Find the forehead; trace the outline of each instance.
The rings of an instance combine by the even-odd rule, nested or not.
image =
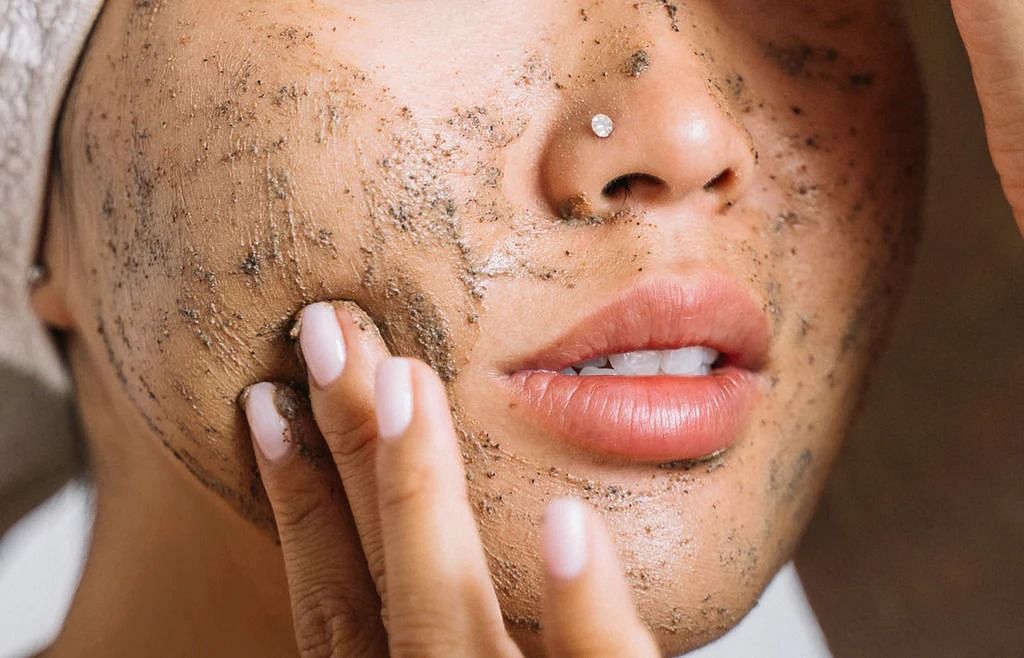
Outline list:
[[[800,66],[799,60],[831,48],[848,57],[860,57],[888,44],[896,20],[891,5],[875,0],[860,0],[850,3],[781,1],[721,0],[714,2],[553,2],[534,0],[514,3],[447,0],[329,2],[313,4],[296,2],[252,3],[229,0],[218,4],[160,5],[156,12],[151,3],[123,3],[106,11],[111,14],[121,13],[128,50],[173,53],[178,65],[197,67],[196,74],[208,74],[209,58],[247,59],[285,72],[297,66],[313,70],[340,62],[356,66],[388,85],[400,79],[421,94],[456,94],[465,84],[479,88],[482,79],[491,78],[498,82],[525,59],[534,58],[533,66],[547,65],[556,71],[589,62],[598,67],[609,53],[641,43],[672,41],[707,50],[705,60],[730,59],[755,49],[786,48],[790,66]],[[145,57],[134,57],[127,64],[144,64]],[[806,46],[813,52],[801,54],[799,48]]]

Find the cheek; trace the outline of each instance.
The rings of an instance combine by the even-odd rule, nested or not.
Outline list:
[[[756,264],[775,329],[771,380],[756,432],[766,439],[746,453],[747,482],[759,490],[756,506],[763,516],[761,547],[778,547],[777,555],[786,555],[810,513],[857,404],[866,369],[878,351],[909,268],[919,216],[923,132],[916,123],[920,107],[912,74],[879,82],[885,87],[852,97],[857,112],[807,91],[799,106],[815,110],[768,118],[759,126],[778,148],[763,153],[776,189],[763,188],[767,201],[758,241],[745,249]]]
[[[196,75],[210,84],[197,86],[191,77],[164,77],[158,90],[144,84],[152,70],[142,65],[117,72],[123,77],[109,82],[116,89],[150,89],[146,102],[131,103],[95,83],[85,89],[91,103],[76,115],[71,152],[76,173],[92,184],[76,186],[81,217],[94,218],[80,226],[83,275],[79,292],[80,313],[94,359],[109,369],[113,397],[128,404],[132,420],[162,441],[198,478],[254,515],[266,517],[236,396],[244,387],[261,380],[302,382],[302,374],[286,336],[296,312],[314,298],[354,298],[359,285],[360,242],[349,235],[362,231],[348,186],[326,178],[322,172],[341,171],[327,142],[341,137],[344,126],[333,117],[357,110],[358,90],[323,85],[299,119],[298,100],[306,89],[275,79],[272,74],[244,61],[222,78]]]
[[[736,50],[718,53],[708,46],[715,62],[710,82],[736,117],[749,129],[759,154],[760,173],[751,200],[759,234],[735,247],[750,263],[767,301],[780,343],[811,343],[831,361],[869,349],[889,310],[894,284],[908,262],[919,212],[923,142],[921,93],[909,46],[891,9],[880,4],[779,6],[772,22],[755,21],[761,12],[751,12],[745,3],[724,2],[718,9],[724,33],[737,42]],[[780,30],[781,25],[796,26],[792,31]]]
[[[764,294],[775,332],[778,379],[784,384],[844,389],[858,379],[865,357],[874,349],[887,322],[912,253],[919,217],[923,131],[919,123],[921,104],[916,73],[906,59],[898,41],[880,44],[876,54],[853,56],[858,44],[837,46],[832,56],[826,46],[804,46],[800,67],[785,67],[770,56],[763,56],[751,114],[747,123],[760,147],[761,179],[754,194],[757,236],[736,246],[754,266],[754,277]]]
[[[76,201],[83,209],[99,208],[98,221],[83,228],[83,313],[96,331],[93,349],[112,368],[112,382],[131,403],[134,414],[204,480],[243,498],[256,493],[249,446],[235,400],[245,386],[265,379],[300,384],[305,380],[287,337],[297,311],[316,299],[349,299],[373,316],[393,353],[421,357],[447,380],[455,379],[474,338],[480,292],[463,230],[464,195],[447,183],[453,170],[470,171],[474,177],[500,178],[488,164],[491,147],[474,130],[507,144],[518,124],[496,126],[490,118],[456,112],[446,124],[451,134],[427,138],[404,107],[370,84],[368,76],[345,67],[343,75],[286,83],[248,61],[225,83],[191,92],[195,104],[132,105],[131,117],[120,116],[102,103],[80,119],[77,167],[95,181]],[[485,142],[470,157],[436,141]],[[167,82],[166,94],[184,96],[186,81]],[[109,171],[98,162],[124,162],[124,171]]]

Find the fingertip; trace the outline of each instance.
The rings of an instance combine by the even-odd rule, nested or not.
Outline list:
[[[561,498],[551,502],[545,511],[542,530],[542,552],[546,570],[549,576],[560,581],[571,581],[580,577],[587,566],[588,553],[587,511],[583,502],[574,498]]]
[[[345,368],[347,354],[344,334],[334,305],[324,302],[318,302],[304,308],[297,324],[298,341],[305,364],[313,384],[322,389],[330,387],[340,378]]]
[[[273,383],[264,382],[248,387],[239,399],[244,409],[252,438],[262,456],[269,462],[276,462],[285,458],[291,450],[291,434],[288,422],[278,408],[277,399],[278,393],[277,388]]]
[[[574,498],[553,500],[545,511],[542,530],[542,553],[546,577],[544,601],[544,641],[551,655],[595,655],[648,657],[660,655],[657,645],[641,620],[633,602],[631,589],[617,557],[612,537],[599,515],[582,501]]]
[[[389,357],[379,364],[376,370],[374,392],[378,435],[383,441],[394,442],[404,435],[411,424],[414,410],[414,402],[412,376],[412,365],[410,360],[400,357]]]
[[[378,337],[380,336],[376,324],[366,311],[354,302],[346,300],[341,300],[330,303],[337,314],[340,322],[350,321],[360,332],[369,332]]]
[[[376,323],[367,312],[354,302],[342,300],[331,303],[336,315],[337,321],[342,328],[347,348],[352,352],[358,352],[358,359],[374,364],[392,355],[389,350]]]

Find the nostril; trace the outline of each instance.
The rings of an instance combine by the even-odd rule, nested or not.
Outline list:
[[[639,185],[646,185],[654,187],[664,186],[664,181],[657,177],[649,174],[639,173],[632,173],[620,176],[607,183],[602,190],[602,196],[609,198],[615,198],[621,196],[624,198],[628,197],[633,189]]]
[[[731,168],[727,168],[718,174],[713,178],[703,185],[703,189],[707,192],[714,192],[730,188],[737,178],[735,171]]]

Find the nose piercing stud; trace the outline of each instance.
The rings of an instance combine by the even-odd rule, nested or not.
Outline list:
[[[614,130],[614,124],[611,118],[604,114],[595,114],[591,120],[591,128],[596,136],[603,139],[610,137]]]
[[[46,281],[49,276],[49,272],[45,265],[39,264],[34,264],[28,269],[27,277],[28,285],[33,288],[36,287]]]

